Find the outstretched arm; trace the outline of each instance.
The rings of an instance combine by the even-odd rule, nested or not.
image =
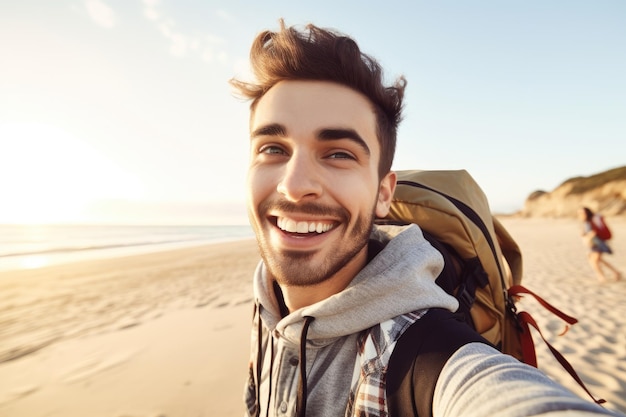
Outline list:
[[[584,400],[551,379],[538,369],[522,363],[512,357],[501,353],[489,346],[479,343],[472,343],[464,346],[454,353],[443,368],[436,385],[433,403],[433,416],[438,417],[461,416],[519,417],[538,416],[551,417],[574,416],[621,416],[590,401]]]

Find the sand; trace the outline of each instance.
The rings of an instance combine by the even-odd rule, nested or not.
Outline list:
[[[247,370],[251,313],[251,276],[258,259],[254,241],[242,241],[130,257],[84,262],[35,270],[0,273],[0,416],[15,417],[160,417],[241,416],[244,412],[242,397]],[[626,279],[616,283],[599,284],[585,258],[586,253],[578,236],[578,224],[572,220],[502,218],[503,223],[520,244],[525,257],[524,284],[579,320],[564,336],[558,336],[564,325],[532,300],[524,299],[520,306],[532,313],[542,327],[544,336],[565,355],[594,394],[607,400],[607,408],[626,411]],[[535,333],[540,368],[581,396],[587,396],[552,357]],[[626,274],[626,219],[610,219],[615,236],[611,244],[617,254],[606,258]]]

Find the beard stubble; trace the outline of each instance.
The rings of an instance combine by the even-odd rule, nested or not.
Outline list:
[[[276,250],[267,239],[257,232],[257,239],[261,256],[268,270],[280,286],[310,286],[318,284],[330,279],[344,268],[368,243],[373,226],[374,209],[369,216],[358,216],[351,231],[343,230],[344,235],[330,243],[335,246],[321,262],[315,262],[314,259],[319,250],[310,251]],[[340,224],[344,227],[350,223],[350,214],[343,208],[331,208],[312,203],[297,205],[287,202],[265,203],[259,206],[259,218],[266,218],[265,214],[271,209],[280,209],[283,213],[296,212],[323,216],[331,215],[342,220]]]

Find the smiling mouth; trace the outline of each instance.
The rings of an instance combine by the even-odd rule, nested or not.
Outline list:
[[[292,219],[281,217],[276,217],[276,223],[277,227],[282,230],[289,233],[304,234],[314,233],[319,234],[327,232],[333,229],[336,225],[332,222],[310,221],[297,221]]]

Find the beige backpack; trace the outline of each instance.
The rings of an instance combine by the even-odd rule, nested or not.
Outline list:
[[[520,285],[522,280],[522,255],[519,247],[502,225],[492,214],[485,194],[467,171],[397,171],[398,179],[389,215],[378,223],[385,224],[418,224],[432,245],[441,251],[447,264],[453,263],[453,273],[441,274],[436,282],[459,300],[461,313],[465,314],[465,320],[487,340],[503,352],[511,355],[526,363],[537,366],[535,350],[529,325],[535,327],[543,339],[540,330],[532,317],[525,311],[518,312],[515,305],[520,296],[526,294],[535,297],[540,304],[569,324],[574,324],[578,320],[563,313],[532,292]],[[593,398],[567,360],[544,339],[555,357],[588,393]],[[599,403],[605,401],[593,399]]]

